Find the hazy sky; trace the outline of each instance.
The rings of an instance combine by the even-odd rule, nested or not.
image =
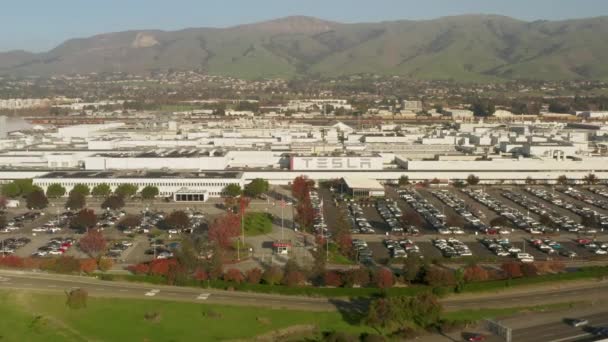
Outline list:
[[[157,29],[172,30],[189,27],[222,27],[292,15],[308,15],[336,21],[351,22],[411,19],[427,19],[450,15],[475,13],[500,14],[526,20],[547,19],[551,20],[608,15],[608,0],[375,0],[160,0],[4,0],[0,12],[0,51],[19,49],[41,51],[49,49],[69,38],[84,37],[99,33],[136,29]]]

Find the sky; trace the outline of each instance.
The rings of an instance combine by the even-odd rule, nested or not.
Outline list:
[[[0,51],[21,49],[35,52],[46,51],[71,38],[85,37],[101,33],[141,29],[175,30],[190,27],[224,27],[294,15],[304,15],[342,22],[368,22],[405,19],[412,20],[421,20],[460,14],[499,14],[530,21],[537,20],[557,20],[608,15],[608,0],[390,0],[103,0],[5,0],[0,13]]]

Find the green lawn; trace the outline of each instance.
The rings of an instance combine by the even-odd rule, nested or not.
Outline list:
[[[269,213],[255,212],[250,212],[245,215],[244,226],[246,236],[255,236],[259,235],[268,234],[272,232],[272,217]]]
[[[251,337],[298,325],[313,325],[324,331],[331,330],[342,331],[358,334],[371,330],[365,327],[346,323],[339,313],[330,313],[266,309],[262,308],[173,302],[149,300],[89,298],[87,308],[78,310],[69,309],[65,304],[65,296],[59,295],[0,291],[0,304],[2,315],[0,322],[0,340],[7,341],[193,341],[213,341],[231,339],[250,339]],[[158,317],[154,319],[146,319],[146,315]]]

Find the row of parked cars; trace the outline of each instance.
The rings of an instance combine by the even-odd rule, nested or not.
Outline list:
[[[389,199],[379,199],[376,204],[376,208],[382,217],[389,226],[392,234],[401,234],[405,231],[399,219],[403,216],[402,210],[398,207],[397,203]]]
[[[530,239],[529,243],[540,251],[547,254],[558,254],[567,257],[573,258],[577,256],[576,252],[565,249],[562,244],[554,240],[545,238],[546,239]]]
[[[459,198],[447,190],[437,190],[432,192],[432,194],[445,204],[451,208],[461,216],[466,221],[468,225],[479,231],[483,233],[488,233],[491,228],[484,224],[480,219],[480,213],[476,215],[470,210],[463,199]]]
[[[587,249],[592,253],[596,255],[608,255],[608,243],[595,241],[597,240],[586,239],[582,238],[584,239],[578,239],[575,241],[579,244],[578,245]]]
[[[463,229],[459,227],[447,227],[447,217],[439,210],[428,201],[421,196],[416,190],[398,190],[399,196],[403,199],[435,229],[436,229],[439,234],[463,234],[465,233]]]
[[[440,250],[443,256],[447,258],[467,256],[471,256],[473,255],[471,251],[467,245],[463,242],[457,239],[453,238],[446,239],[433,239],[433,245]]]
[[[511,191],[505,191],[501,194],[507,198],[534,213],[540,216],[548,217],[553,224],[563,230],[571,232],[578,232],[584,230],[585,227],[577,223],[570,217],[560,214],[551,208],[525,195]],[[530,218],[526,218],[529,223],[530,227],[526,228],[531,234],[549,233],[553,231],[553,229],[541,226],[539,222]]]
[[[372,257],[373,255],[372,251],[369,248],[367,242],[364,241],[359,239],[353,239],[352,242],[353,247],[357,254],[357,255],[359,262],[366,263],[372,263],[373,261]]]
[[[414,242],[408,239],[395,240],[387,239],[383,241],[385,246],[389,251],[392,258],[405,258],[409,257],[414,256],[421,258],[422,257],[420,249]]]
[[[497,256],[504,257],[510,256],[514,256],[523,251],[518,247],[511,243],[508,238],[484,238],[478,241],[483,245],[491,251]]]
[[[529,187],[525,190],[538,197],[555,205],[566,209],[582,217],[590,217],[597,216],[600,222],[604,222],[608,229],[608,216],[604,215],[601,215],[595,211],[587,207],[584,207],[571,202],[565,201],[558,195],[548,191],[544,189],[536,188],[531,188]],[[584,227],[585,233],[597,233],[597,229],[594,227]]]
[[[31,241],[30,239],[25,237],[20,237],[22,238],[8,238],[1,241],[0,246],[0,256],[4,256],[14,254],[17,249],[22,247],[30,243]]]
[[[34,211],[21,214],[16,216],[6,222],[6,226],[0,230],[0,233],[13,233],[19,230],[23,227],[26,222],[31,222],[44,215],[44,212],[39,212]]]
[[[558,191],[562,192],[567,195],[578,200],[591,205],[605,209],[608,209],[608,200],[599,199],[592,196],[586,194],[577,189],[571,188],[559,188]],[[578,215],[595,216],[600,227],[604,228],[608,228],[608,215],[604,215],[588,208],[577,206],[576,205],[575,210],[581,213]]]
[[[68,237],[53,237],[48,243],[43,246],[38,248],[38,250],[32,255],[36,257],[56,256],[65,254],[73,245],[75,243],[75,239]]]
[[[122,255],[123,252],[130,247],[133,246],[133,242],[129,240],[125,240],[121,241],[113,242],[108,249],[105,254],[106,257],[115,259],[119,259]]]
[[[347,218],[351,224],[351,234],[374,234],[375,231],[367,219],[364,215],[362,207],[358,203],[352,202],[348,204]]]
[[[460,190],[476,201],[487,207],[496,213],[512,222],[515,227],[522,229],[534,234],[535,233],[547,232],[551,230],[550,228],[542,226],[540,223],[530,216],[522,213],[514,208],[507,206],[482,190],[465,189]],[[515,197],[510,197],[508,190],[502,195],[515,201]],[[509,231],[503,227],[499,231],[501,234]]]

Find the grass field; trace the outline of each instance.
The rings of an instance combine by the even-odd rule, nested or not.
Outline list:
[[[0,340],[5,341],[198,341],[212,341],[232,339],[246,339],[289,327],[308,325],[317,326],[321,331],[334,330],[358,334],[371,330],[363,326],[352,325],[344,321],[340,313],[326,313],[201,304],[146,300],[89,298],[87,308],[76,310],[69,309],[65,304],[65,296],[59,295],[0,291],[0,304],[2,315],[0,322]]]
[[[259,235],[268,234],[272,232],[272,218],[270,214],[258,212],[252,212],[245,215],[244,225],[245,231],[246,236],[255,236]]]

